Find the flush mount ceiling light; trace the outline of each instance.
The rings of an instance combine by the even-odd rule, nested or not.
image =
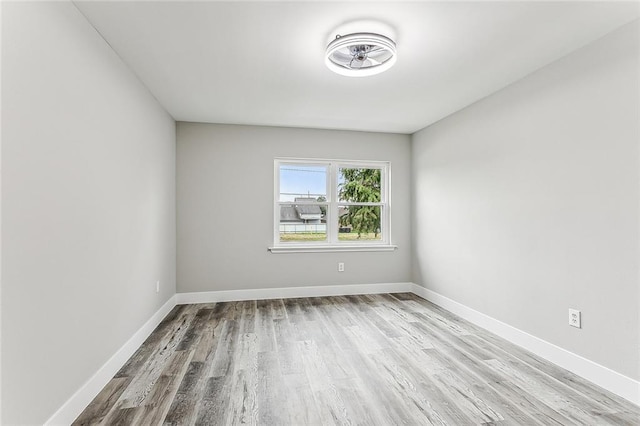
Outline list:
[[[326,51],[325,63],[329,69],[339,74],[347,76],[368,76],[380,73],[391,68],[396,61],[396,46],[394,41],[387,37],[379,34],[371,33],[355,33],[342,36],[338,34],[335,39],[328,44]]]

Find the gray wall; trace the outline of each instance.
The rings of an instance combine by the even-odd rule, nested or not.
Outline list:
[[[635,379],[639,379],[639,246],[639,109],[638,21],[552,64],[509,87],[415,134],[412,147],[413,196],[412,201],[414,242],[413,277],[416,282],[454,300]],[[583,310],[583,330],[568,327],[568,307]]]
[[[192,292],[222,290],[345,284],[406,282],[410,280],[410,189],[410,138],[406,135],[267,127],[177,123],[177,200],[178,292]],[[274,156],[376,160],[390,160],[392,169],[392,242],[400,246],[395,252],[353,253],[320,253],[272,254],[266,250],[273,242]],[[337,273],[337,261],[345,262],[345,272]]]
[[[42,424],[113,355],[175,292],[175,123],[70,2],[15,3],[2,2],[2,26],[2,383],[3,411],[2,424]],[[155,294],[155,282],[161,280],[161,293]]]

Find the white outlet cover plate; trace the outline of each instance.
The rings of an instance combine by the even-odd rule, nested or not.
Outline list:
[[[576,309],[571,309],[570,307],[569,312],[569,325],[577,328],[581,328],[581,311],[580,311]]]

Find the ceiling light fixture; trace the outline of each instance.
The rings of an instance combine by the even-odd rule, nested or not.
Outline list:
[[[325,63],[329,69],[339,74],[347,76],[368,76],[377,74],[387,70],[393,66],[397,59],[395,42],[389,38],[380,34],[370,33],[355,33],[342,36],[338,34],[335,39],[328,44],[326,51]]]

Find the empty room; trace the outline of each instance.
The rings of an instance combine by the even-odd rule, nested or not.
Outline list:
[[[9,425],[640,425],[640,3],[636,1],[338,1],[60,1],[1,1],[0,286],[0,424]]]

